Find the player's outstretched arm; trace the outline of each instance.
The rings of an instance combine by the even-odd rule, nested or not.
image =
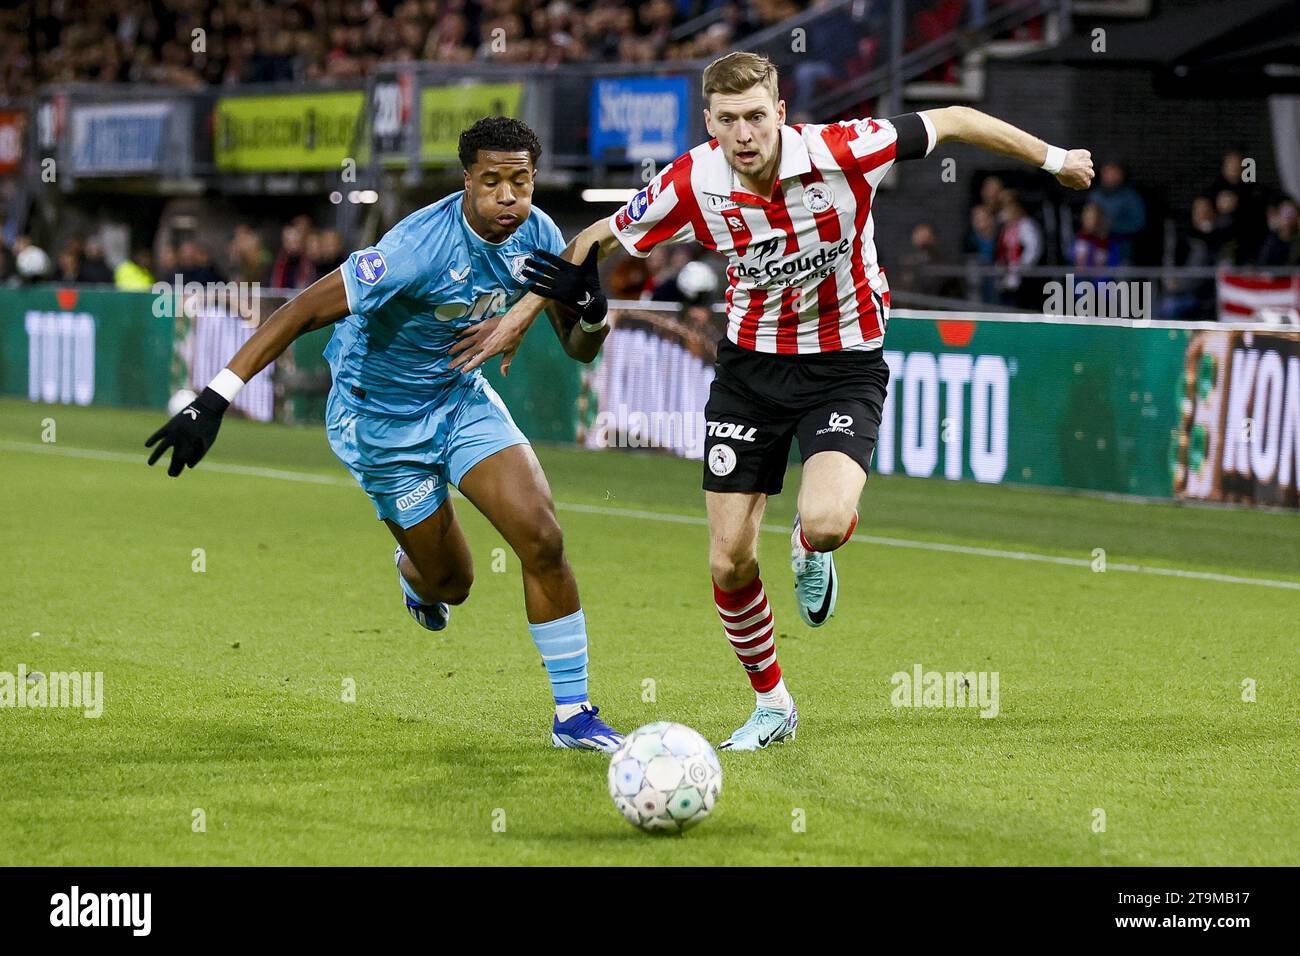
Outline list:
[[[487,322],[471,326],[461,333],[461,340],[450,349],[454,357],[451,366],[470,373],[495,355],[502,354],[501,371],[506,375],[514,354],[528,329],[551,300],[531,290],[489,327]],[[576,265],[589,256],[593,243],[597,246],[596,263],[621,245],[610,229],[607,219],[600,219],[582,231],[564,250],[563,259]],[[589,361],[569,350],[565,334],[560,334],[567,353],[583,361]],[[583,354],[591,343],[585,343],[582,349]],[[600,341],[605,337],[602,331]]]
[[[937,143],[954,140],[981,147],[1040,167],[1052,173],[1062,185],[1072,189],[1087,189],[1091,184],[1094,173],[1091,153],[1085,149],[1065,150],[1048,144],[1042,140],[1006,122],[970,107],[953,106],[939,109],[924,111],[923,115],[934,127]]]
[[[186,466],[193,468],[204,456],[215,440],[224,413],[242,386],[284,352],[295,339],[306,332],[328,325],[350,313],[341,272],[334,270],[278,309],[255,332],[199,396],[148,439],[145,445],[154,449],[147,462],[151,466],[171,447],[172,455],[167,474],[178,477]]]
[[[599,243],[592,242],[582,262],[576,263],[543,250],[528,259],[523,270],[531,291],[550,300],[545,310],[567,354],[584,363],[594,360],[608,332],[607,300],[601,287],[598,266]]]

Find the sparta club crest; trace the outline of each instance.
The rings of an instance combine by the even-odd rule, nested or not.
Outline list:
[[[805,189],[802,198],[803,205],[812,213],[817,214],[824,212],[833,206],[833,192],[830,186],[822,182],[809,184]]]

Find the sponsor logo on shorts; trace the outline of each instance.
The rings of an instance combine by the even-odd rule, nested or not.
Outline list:
[[[821,435],[831,433],[842,433],[853,437],[855,433],[851,428],[854,420],[852,416],[839,414],[832,411],[828,422],[828,426],[817,430],[815,435]]]
[[[710,450],[708,456],[708,467],[713,474],[720,477],[730,474],[735,468],[737,461],[736,452],[727,444],[716,444]]]
[[[355,277],[362,283],[373,286],[386,274],[387,266],[383,254],[377,250],[373,250],[358,255],[355,264]]]
[[[833,206],[833,191],[829,185],[823,182],[808,184],[804,191],[802,201],[806,209],[815,214],[822,213]]]
[[[707,426],[707,436],[717,438],[730,438],[736,441],[753,442],[757,431],[756,427],[746,427],[740,424],[728,422],[708,421]]]
[[[405,511],[419,504],[431,495],[439,486],[439,480],[435,478],[428,478],[415,489],[407,494],[400,497],[396,500],[395,505],[399,511]]]

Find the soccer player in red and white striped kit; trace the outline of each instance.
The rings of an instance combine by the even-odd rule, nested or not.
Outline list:
[[[738,51],[712,62],[703,73],[706,127],[713,138],[674,160],[618,212],[589,226],[566,248],[565,259],[581,263],[595,242],[602,256],[620,247],[641,258],[662,242],[697,242],[728,257],[727,332],[720,345],[708,406],[704,473],[714,599],[724,630],[758,697],[751,718],[719,746],[728,750],[756,750],[794,737],[799,715],[778,665],[773,614],[759,574],[758,537],[767,497],[781,491],[791,441],[797,437],[803,466],[791,544],[796,595],[802,620],[814,628],[827,622],[839,592],[832,553],[849,540],[858,521],[857,509],[878,432],[888,375],[882,348],[890,304],[890,290],[875,251],[871,202],[894,161],[925,158],[938,143],[952,140],[972,144],[1044,168],[1068,188],[1085,189],[1094,177],[1089,151],[1054,147],[1003,121],[971,108],[956,106],[885,118],[787,126],[775,65],[760,55]],[[504,314],[466,332],[467,369],[503,353],[503,371],[546,300],[529,293]]]

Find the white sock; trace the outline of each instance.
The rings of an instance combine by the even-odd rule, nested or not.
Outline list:
[[[590,702],[585,700],[577,703],[556,705],[556,714],[559,721],[563,722],[568,720],[575,716],[585,708],[590,708]]]
[[[788,713],[793,709],[793,702],[782,677],[770,691],[764,692],[756,692],[758,706]]]

